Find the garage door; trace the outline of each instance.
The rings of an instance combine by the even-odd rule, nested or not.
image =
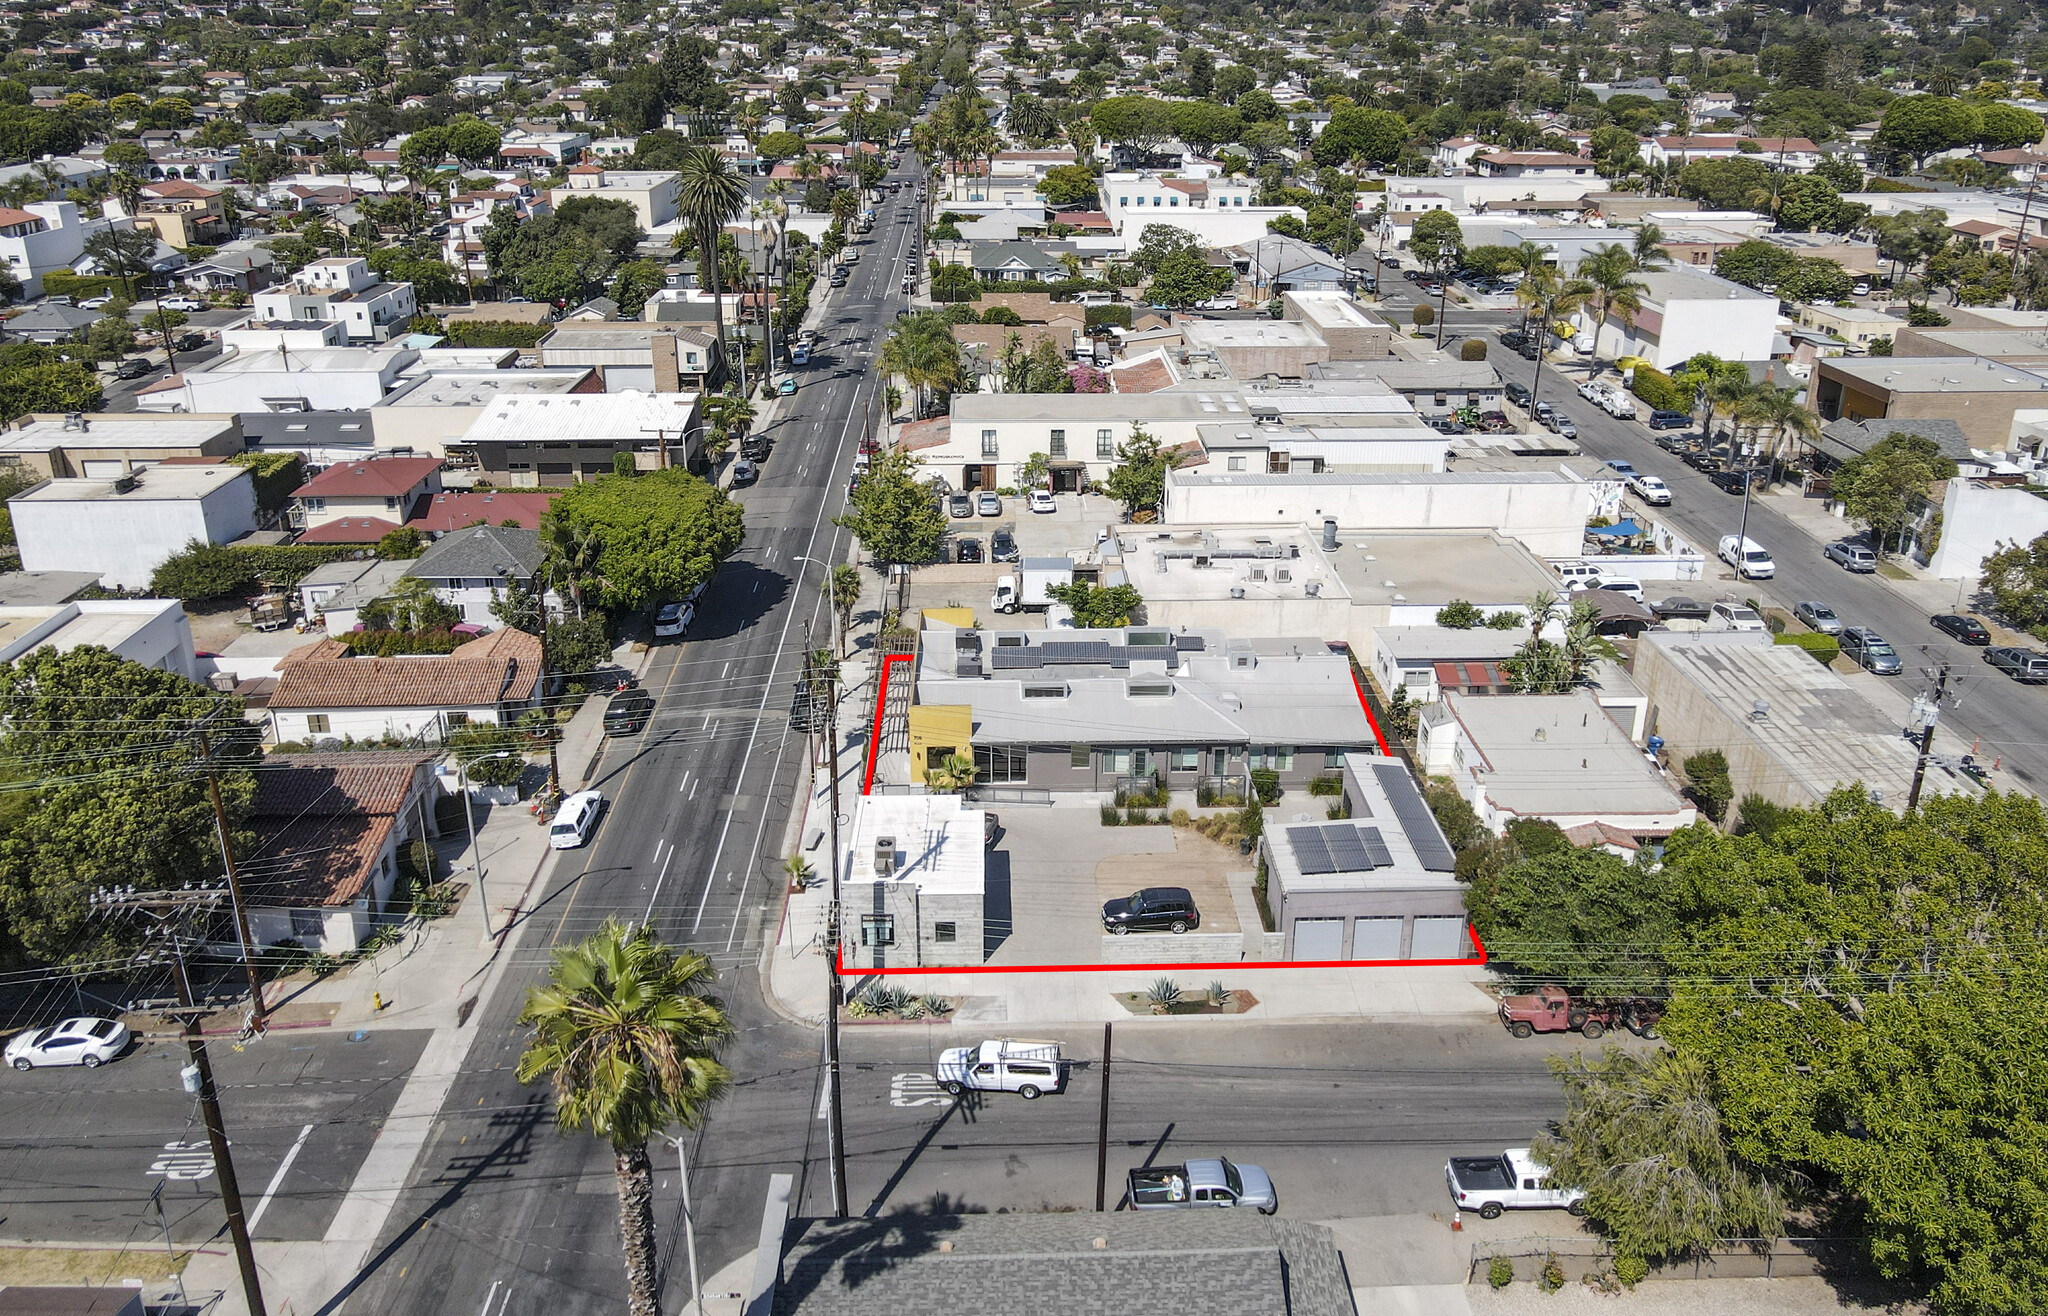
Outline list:
[[[1404,919],[1398,917],[1362,917],[1355,920],[1353,960],[1391,960],[1400,958]]]
[[[1294,921],[1293,959],[1302,961],[1339,960],[1343,958],[1344,919],[1340,918],[1305,918]]]
[[[125,466],[121,460],[87,460],[82,463],[83,477],[89,479],[118,479],[126,473]]]
[[[1462,917],[1417,917],[1414,921],[1414,929],[1410,959],[1451,959],[1462,958],[1467,954],[1466,923]]]

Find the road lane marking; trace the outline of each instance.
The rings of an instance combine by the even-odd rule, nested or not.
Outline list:
[[[910,1108],[946,1104],[950,1099],[944,1092],[935,1076],[923,1073],[903,1073],[892,1076],[890,1106],[898,1108]]]
[[[311,1124],[306,1124],[268,1182],[260,1200],[246,1222],[248,1233],[254,1233],[274,1196],[284,1180],[315,1126]]]
[[[732,665],[729,659],[723,666],[720,679],[723,680],[729,675]]]
[[[670,848],[668,858],[662,865],[649,901],[649,919],[654,904],[658,897],[670,865],[673,860],[676,851],[673,844]],[[643,927],[649,921],[646,917],[642,921]]]
[[[660,859],[664,842],[663,838],[657,838],[657,842],[653,852],[650,858],[650,863],[654,863]]]
[[[691,785],[688,797],[690,801],[694,801],[697,793],[697,787],[701,782],[701,777],[698,782]]]
[[[683,792],[687,792],[691,774],[690,770],[686,770],[679,784],[679,793]]]

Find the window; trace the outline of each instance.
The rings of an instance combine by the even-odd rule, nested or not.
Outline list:
[[[957,939],[957,923],[953,921],[939,921],[934,923],[933,932],[933,940],[937,943],[954,943]]]
[[[469,721],[469,715],[465,712],[447,712],[443,714],[446,726],[452,729],[466,726]]]
[[[1118,201],[1119,207],[1128,207],[1130,203],[1128,196],[1119,196]]]
[[[1171,697],[1174,687],[1169,682],[1155,682],[1137,683],[1128,684],[1128,694],[1134,698]]]
[[[1026,685],[1022,691],[1022,697],[1028,699],[1058,699],[1067,697],[1069,690],[1064,683],[1047,685]]]
[[[978,782],[984,784],[1020,783],[1027,779],[1026,748],[1020,745],[998,745],[990,746],[976,745],[974,751]]]
[[[309,734],[325,734],[330,732],[330,719],[328,715],[320,714],[307,715],[307,730]]]
[[[1070,767],[1077,770],[1084,770],[1090,768],[1092,761],[1092,747],[1086,744],[1072,744],[1070,748]]]
[[[1176,209],[1180,203],[1180,198],[1176,196],[1169,199],[1169,206]]]
[[[866,947],[883,947],[895,945],[893,915],[870,915],[861,915],[861,944]]]
[[[1336,770],[1342,767],[1343,749],[1334,747],[1324,750],[1324,768],[1330,770]]]
[[[1448,405],[1448,396],[1446,391],[1437,391],[1434,396],[1434,404],[1439,407],[1443,407]]]
[[[1200,750],[1192,748],[1175,748],[1170,753],[1170,770],[1176,772],[1193,772],[1199,770]]]
[[[1131,767],[1131,751],[1127,749],[1110,749],[1104,751],[1103,767],[1106,772],[1115,775],[1129,775]]]
[[[1283,474],[1288,473],[1290,462],[1290,454],[1283,451],[1268,451],[1268,473]]]
[[[292,936],[304,944],[310,939],[316,948],[324,932],[324,921],[320,911],[312,909],[292,909],[290,915]]]
[[[325,510],[325,497],[309,497],[301,500],[305,511],[318,513]]]
[[[983,429],[981,433],[981,455],[985,458],[994,458],[998,456],[998,432],[993,429]]]
[[[1242,456],[1232,456],[1227,459],[1227,466],[1229,471],[1244,471],[1246,467],[1246,458]]]
[[[1098,458],[1110,458],[1115,455],[1111,428],[1102,428],[1097,430],[1096,443],[1096,454]]]
[[[1057,458],[1063,458],[1067,455],[1066,440],[1066,433],[1064,429],[1052,429],[1049,434],[1050,456]]]
[[[1281,771],[1289,771],[1293,768],[1294,748],[1290,746],[1263,746],[1250,749],[1251,767]]]

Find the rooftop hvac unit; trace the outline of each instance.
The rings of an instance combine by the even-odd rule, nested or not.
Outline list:
[[[889,836],[878,836],[875,841],[873,863],[875,876],[879,878],[885,878],[893,875],[895,860],[895,839]]]
[[[1230,587],[1229,594],[1232,599],[1237,600],[1242,600],[1245,596],[1245,590],[1243,586],[1234,585]]]
[[[1321,582],[1317,581],[1309,581],[1305,586],[1305,592],[1308,598],[1317,598],[1320,596]]]

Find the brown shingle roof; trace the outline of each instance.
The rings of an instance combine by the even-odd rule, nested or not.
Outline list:
[[[522,704],[531,700],[539,677],[540,647],[537,638],[508,628],[465,644],[448,655],[405,655],[387,658],[368,657],[289,659],[280,667],[277,687],[270,702],[271,709],[408,708],[453,709],[488,708],[506,702]]]
[[[348,753],[269,756],[259,770],[256,795],[249,823],[255,842],[242,858],[242,881],[252,903],[274,907],[332,907],[349,905],[363,896],[375,878],[374,866],[411,797],[422,766],[434,758],[430,753]]]
[[[430,457],[393,457],[370,460],[346,462],[329,467],[294,491],[294,497],[322,496],[357,497],[402,495],[416,486],[441,467],[442,460]]]
[[[373,517],[344,517],[301,532],[296,542],[304,544],[375,544],[388,533],[401,527],[395,522]]]

